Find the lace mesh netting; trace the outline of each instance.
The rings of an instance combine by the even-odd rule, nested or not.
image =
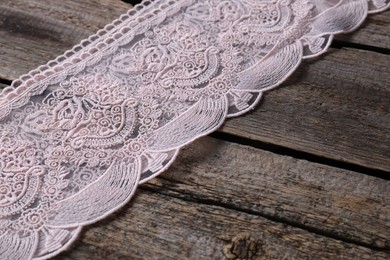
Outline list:
[[[226,118],[240,115],[251,109],[260,100],[262,93],[279,85],[294,71],[303,59],[316,56],[326,51],[334,34],[352,31],[363,22],[367,14],[384,10],[390,5],[388,0],[171,0],[148,0],[137,6],[91,37],[56,59],[21,77],[0,94],[0,254],[2,259],[46,259],[66,249],[76,238],[82,227],[102,219],[128,202],[139,184],[161,173],[172,163],[181,147],[217,129]]]

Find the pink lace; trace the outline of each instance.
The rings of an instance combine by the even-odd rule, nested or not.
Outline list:
[[[102,219],[128,202],[139,184],[151,179],[166,169],[174,160],[180,148],[198,138],[216,130],[226,118],[240,115],[253,108],[264,92],[281,84],[297,67],[302,59],[314,57],[326,51],[334,34],[349,32],[357,28],[364,20],[367,14],[384,10],[390,5],[388,0],[198,0],[147,0],[57,59],[21,77],[0,94],[0,254],[2,259],[47,259],[66,249],[76,238],[82,227]]]

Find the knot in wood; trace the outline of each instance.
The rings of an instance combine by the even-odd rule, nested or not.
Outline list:
[[[244,234],[239,234],[231,239],[231,243],[230,243],[224,247],[223,252],[226,258],[229,259],[238,259],[236,260],[243,259],[253,259],[257,254],[261,246],[259,240],[255,238],[250,236],[250,234],[246,233],[242,233]]]

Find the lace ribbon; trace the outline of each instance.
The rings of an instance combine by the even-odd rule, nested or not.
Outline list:
[[[390,5],[387,0],[147,0],[58,58],[21,77],[0,94],[0,259],[47,259],[66,249],[77,237],[82,227],[102,219],[128,202],[139,184],[151,179],[163,171],[173,162],[181,147],[217,129],[226,118],[240,115],[253,108],[264,92],[281,84],[297,67],[302,59],[314,57],[324,52],[329,46],[334,34],[349,32],[357,28],[368,14],[384,10]]]

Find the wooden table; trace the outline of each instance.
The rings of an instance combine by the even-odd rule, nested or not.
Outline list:
[[[266,94],[262,103],[253,111],[244,116],[227,121],[221,130],[209,137],[203,138],[188,146],[170,169],[159,177],[141,186],[131,203],[112,216],[86,229],[71,250],[60,255],[56,259],[390,259],[390,11],[370,16],[362,27],[354,34],[338,37],[327,54],[303,63],[298,71],[281,87]],[[2,86],[10,84],[12,80],[62,53],[130,8],[129,4],[116,0],[0,0],[0,82]]]

